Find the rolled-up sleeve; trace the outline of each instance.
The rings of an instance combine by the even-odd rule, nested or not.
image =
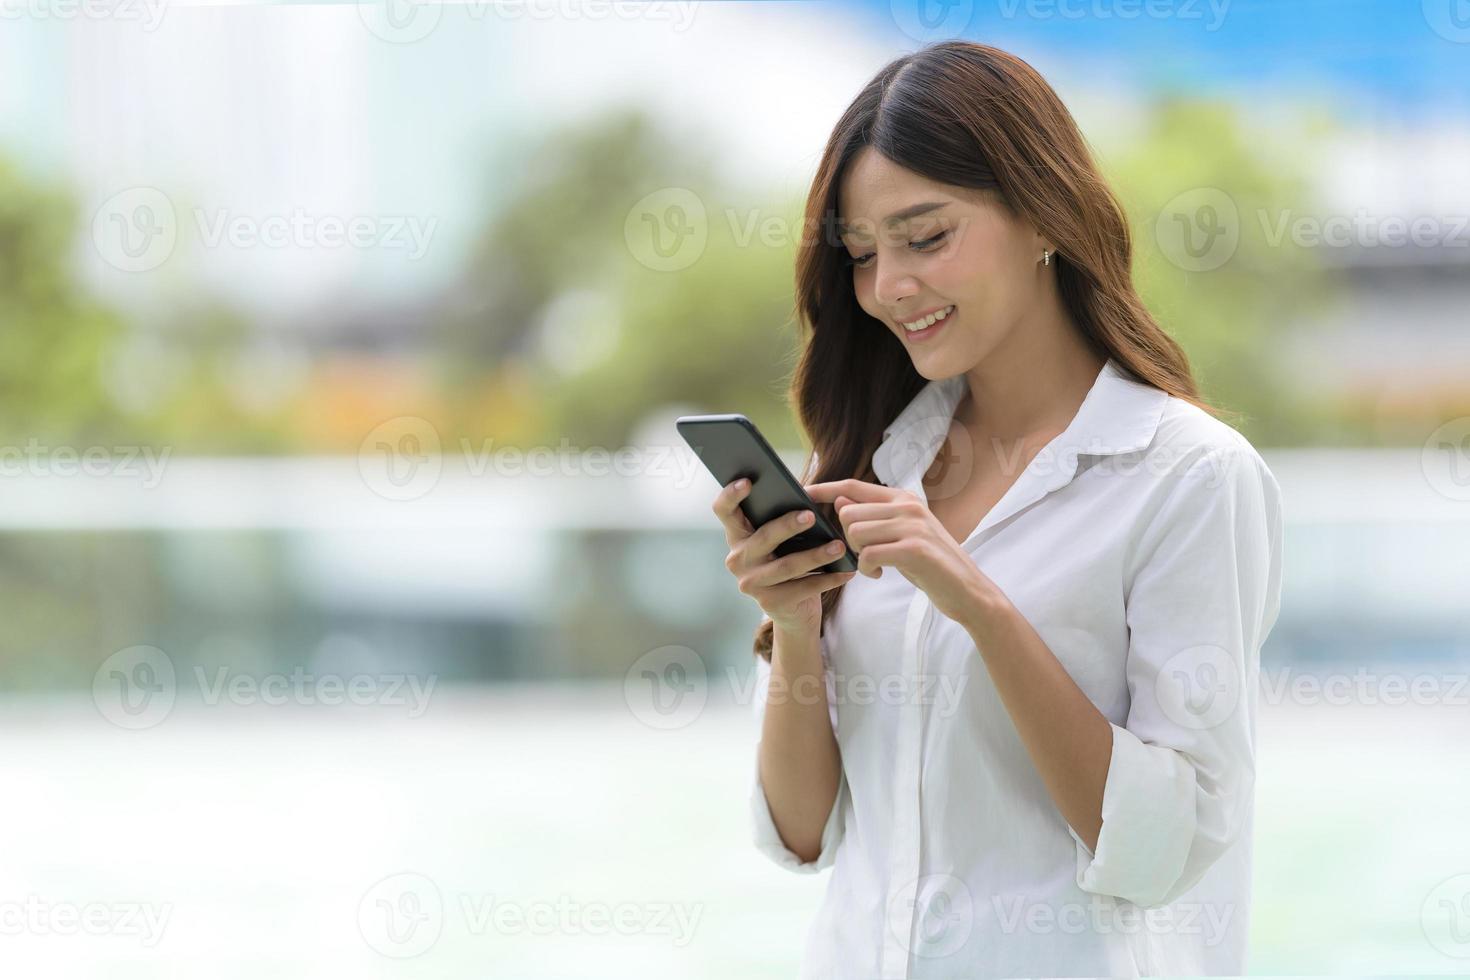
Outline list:
[[[755,846],[778,865],[798,873],[814,873],[831,866],[843,834],[843,812],[848,790],[845,775],[840,768],[838,789],[822,834],[820,852],[814,860],[805,863],[785,845],[773,821],[759,771],[760,736],[770,683],[771,664],[759,655],[755,658],[757,672],[753,695],[756,737],[750,805]],[[824,635],[821,642],[829,715],[835,737],[837,730],[835,686]]]
[[[1125,598],[1129,640],[1126,671],[1130,700],[1125,725],[1112,724],[1112,747],[1102,806],[1102,824],[1094,853],[1073,830],[1077,851],[1077,885],[1085,891],[1122,898],[1145,908],[1168,904],[1192,887],[1237,839],[1253,805],[1255,719],[1261,647],[1279,610],[1281,562],[1281,501],[1276,479],[1248,445],[1214,449],[1164,479],[1160,503],[1135,547]]]

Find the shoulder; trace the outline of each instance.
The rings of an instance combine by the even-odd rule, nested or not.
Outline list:
[[[1256,448],[1234,427],[1189,402],[1171,395],[1164,404],[1157,429],[1147,451],[1146,469],[1150,476],[1134,528],[1130,567],[1136,570],[1162,556],[1189,554],[1233,561],[1250,552],[1277,561],[1283,524],[1282,496],[1277,480]]]
[[[1270,497],[1279,494],[1279,487],[1265,460],[1248,439],[1234,427],[1184,399],[1169,394],[1165,400],[1157,428],[1147,450],[1155,459],[1155,472],[1175,477],[1228,476],[1235,487],[1261,485]]]

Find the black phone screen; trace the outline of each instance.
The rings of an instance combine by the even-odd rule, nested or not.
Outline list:
[[[752,422],[741,414],[680,416],[675,427],[722,487],[742,477],[750,479],[751,489],[740,506],[754,529],[793,510],[809,509],[816,515],[813,525],[779,544],[773,552],[777,557],[809,549],[833,540],[843,540],[840,531],[811,498]],[[814,572],[857,571],[857,559],[849,547],[845,553]]]

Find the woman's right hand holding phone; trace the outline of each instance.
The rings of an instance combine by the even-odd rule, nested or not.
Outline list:
[[[850,580],[857,572],[837,572],[809,575],[811,571],[829,564],[846,550],[839,540],[777,558],[773,553],[778,545],[811,527],[815,516],[808,510],[791,511],[754,529],[739,505],[750,490],[749,480],[736,480],[725,486],[716,497],[711,508],[723,524],[730,549],[724,564],[737,579],[739,590],[755,599],[776,628],[786,632],[818,629],[821,621],[821,594]]]

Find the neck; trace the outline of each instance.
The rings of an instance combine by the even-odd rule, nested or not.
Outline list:
[[[1066,312],[1051,278],[1042,305],[1014,325],[1005,341],[966,372],[968,391],[954,417],[979,440],[997,440],[1003,444],[1050,439],[1068,426],[1107,360],[1093,350]]]

